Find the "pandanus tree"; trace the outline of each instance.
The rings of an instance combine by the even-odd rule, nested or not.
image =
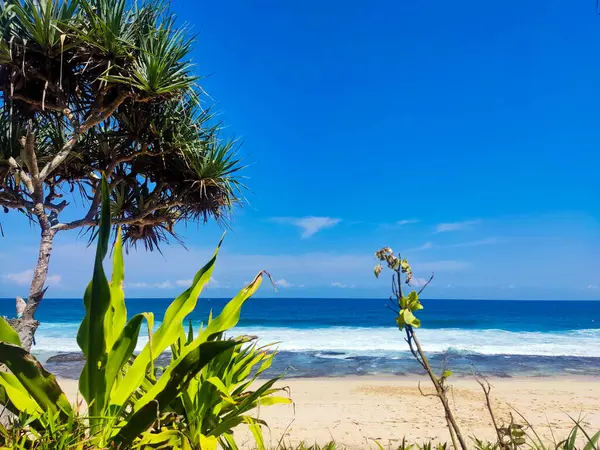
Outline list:
[[[18,212],[40,229],[39,255],[22,317],[12,321],[25,348],[30,348],[38,323],[34,315],[43,297],[54,238],[59,232],[78,229],[94,237],[99,215],[101,174],[108,178],[111,195],[111,223],[122,227],[124,244],[153,250],[170,238],[178,239],[174,226],[183,221],[224,220],[239,197],[239,161],[232,141],[219,138],[220,125],[202,103],[204,95],[192,70],[190,53],[193,41],[184,28],[179,28],[167,7],[156,0],[142,4],[125,0],[3,0],[0,5],[0,205],[6,213]]]

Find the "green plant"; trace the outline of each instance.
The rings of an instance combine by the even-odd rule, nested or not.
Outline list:
[[[224,220],[237,202],[243,187],[238,177],[242,164],[237,156],[235,143],[220,136],[220,125],[204,102],[209,98],[199,86],[190,61],[193,39],[184,27],[179,29],[166,1],[88,0],[5,0],[0,3],[0,208],[23,215],[40,230],[39,254],[23,316],[10,322],[19,332],[23,347],[29,351],[38,324],[34,316],[46,290],[45,284],[55,235],[73,229],[86,230],[94,238],[99,220],[100,176],[103,172],[109,180],[112,198],[111,218],[114,225],[122,225],[124,246],[141,244],[151,251],[169,238],[179,239],[175,232],[175,224],[189,221]]]
[[[189,385],[206,365],[217,356],[244,343],[247,339],[224,340],[219,337],[238,322],[242,305],[260,286],[264,273],[259,273],[254,280],[229,302],[218,316],[213,319],[198,337],[187,340],[181,345],[181,336],[185,335],[184,319],[193,310],[203,288],[209,281],[215,265],[220,244],[210,261],[194,277],[192,286],[174,300],[167,309],[160,327],[153,333],[153,315],[149,313],[138,314],[128,321],[123,289],[124,271],[121,234],[119,229],[113,251],[113,275],[110,284],[104,274],[103,261],[107,253],[110,234],[110,209],[107,180],[102,181],[102,206],[96,256],[92,280],[85,291],[84,300],[86,312],[76,339],[87,359],[79,382],[80,391],[88,406],[89,435],[92,443],[99,447],[114,445],[126,448],[141,438],[169,408],[170,404],[186,393]],[[39,422],[39,428],[47,433],[51,424],[46,420],[51,416],[58,424],[66,424],[73,420],[75,413],[53,375],[46,371],[34,356],[20,346],[19,336],[4,320],[0,318],[0,362],[6,365],[11,372],[0,372],[0,403],[16,414],[24,414]],[[159,378],[155,378],[155,361],[160,354],[172,345],[180,345],[177,352]],[[148,324],[150,339],[138,355],[133,354],[144,319]],[[172,438],[173,429],[166,433],[153,439]]]
[[[392,272],[392,298],[394,306],[393,310],[397,315],[395,320],[400,331],[404,331],[409,348],[413,356],[426,372],[435,388],[435,394],[425,394],[421,391],[422,395],[438,397],[444,409],[447,425],[454,448],[458,449],[457,440],[463,450],[467,450],[466,444],[449,404],[447,396],[447,388],[446,381],[453,373],[449,370],[445,369],[439,377],[435,374],[421,346],[414,329],[421,327],[421,321],[415,316],[415,312],[424,309],[418,297],[433,279],[433,275],[420,291],[412,290],[406,297],[403,292],[403,284],[410,286],[413,276],[411,266],[407,260],[395,255],[392,249],[388,247],[384,247],[375,253],[376,258],[380,261],[385,263]],[[374,269],[374,275],[378,278],[383,269],[382,264],[377,264]]]
[[[270,350],[270,346],[259,347],[255,344],[239,344],[219,354],[191,380],[186,390],[168,408],[180,417],[181,426],[180,430],[185,436],[191,448],[195,450],[216,448],[218,442],[221,448],[233,450],[237,448],[233,434],[233,430],[237,425],[246,424],[253,434],[259,448],[264,447],[261,426],[264,422],[249,415],[248,411],[271,405],[292,402],[289,397],[275,396],[284,388],[272,388],[281,377],[271,379],[257,386],[253,386],[261,374],[271,366],[275,353]],[[172,347],[172,354],[175,359],[195,341],[191,323],[186,337],[182,336]],[[213,335],[213,319],[209,317],[207,327],[200,332],[200,336],[212,336],[213,341],[220,341],[224,339],[222,331]]]
[[[87,433],[87,427],[83,417],[75,415],[71,416],[66,421],[60,420],[57,414],[44,413],[40,415],[21,414],[19,417],[15,417],[9,427],[0,426],[0,449],[7,448],[15,450],[23,449],[50,450],[83,450],[92,448]]]

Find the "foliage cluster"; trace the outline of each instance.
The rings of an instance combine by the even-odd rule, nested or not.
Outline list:
[[[91,0],[6,0],[0,2],[0,207],[2,211],[20,213],[38,227],[41,235],[38,260],[21,320],[12,323],[19,331],[24,348],[30,349],[37,324],[33,316],[43,296],[55,236],[64,231],[79,229],[94,239],[99,219],[101,173],[105,174],[110,185],[112,223],[121,227],[124,248],[140,244],[152,251],[171,236],[179,240],[174,227],[179,223],[209,219],[224,220],[238,200],[242,186],[237,173],[242,168],[234,141],[220,138],[221,127],[210,110],[201,104],[206,97],[198,85],[191,61],[193,37],[176,22],[165,1]]]
[[[74,410],[54,377],[26,350],[20,346],[19,336],[4,320],[0,318],[0,360],[10,371],[0,373],[0,403],[18,418],[17,426],[3,432],[3,440],[30,448],[43,448],[47,439],[57,448],[171,448],[211,450],[217,448],[236,449],[233,428],[243,423],[248,425],[258,442],[262,442],[261,422],[248,413],[257,407],[290,402],[289,398],[275,395],[281,390],[273,387],[276,379],[269,380],[254,390],[255,378],[270,366],[274,354],[251,344],[252,337],[225,338],[224,334],[238,323],[243,304],[259,289],[263,276],[261,272],[225,306],[219,315],[210,319],[195,337],[191,326],[186,334],[185,320],[195,307],[199,296],[214,270],[219,248],[207,264],[197,272],[190,287],[175,299],[167,309],[160,326],[155,330],[153,313],[137,314],[128,320],[123,288],[124,272],[121,230],[117,234],[113,250],[113,275],[109,283],[102,265],[108,251],[111,226],[108,182],[102,179],[102,208],[93,277],[84,294],[85,315],[76,338],[86,360],[79,382],[79,390],[88,408],[84,418]],[[143,322],[147,324],[149,340],[138,354],[134,354]],[[171,359],[165,368],[156,367],[156,359],[170,347]]]

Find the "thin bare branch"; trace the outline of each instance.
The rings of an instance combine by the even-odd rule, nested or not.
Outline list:
[[[431,283],[434,278],[435,273],[432,273],[431,277],[429,279],[422,287],[418,292],[418,295],[420,295],[425,289]]]
[[[420,381],[418,382],[418,386],[419,392],[420,392],[422,396],[427,397],[438,397],[438,394],[432,393],[426,393],[422,390]]]

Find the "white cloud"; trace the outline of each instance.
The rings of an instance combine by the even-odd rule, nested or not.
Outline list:
[[[9,274],[5,275],[5,278],[19,285],[29,285],[32,280],[34,271],[30,269],[22,272]],[[51,286],[55,286],[59,284],[62,279],[60,275],[48,275],[46,278],[46,285]]]
[[[324,229],[330,228],[340,223],[342,219],[327,217],[320,217],[310,216],[308,217],[297,218],[289,217],[275,217],[270,220],[274,222],[284,224],[290,224],[298,227],[302,229],[301,238],[309,238],[318,232]]]
[[[332,282],[331,285],[333,287],[345,289],[345,288],[349,288],[351,289],[357,287],[353,284],[348,285],[340,282]]]
[[[396,222],[396,225],[402,226],[412,224],[417,223],[420,221],[417,219],[406,219],[404,220],[400,220]]]
[[[60,284],[61,279],[62,279],[60,275],[48,275],[46,279],[46,284],[51,286]]]
[[[466,242],[447,245],[444,247],[446,248],[472,247],[477,246],[488,245],[505,242],[507,241],[496,238],[488,238],[482,240]]]
[[[282,278],[274,282],[275,285],[282,288],[289,288],[294,287],[294,284],[293,284]]]
[[[413,287],[422,287],[426,285],[428,280],[424,278],[414,277],[413,277],[410,282],[410,285]]]
[[[138,288],[146,288],[165,289],[172,288],[173,284],[169,281],[164,281],[162,282],[153,283],[141,282],[136,282],[128,283],[127,282],[126,287],[137,289]],[[178,280],[181,281],[186,281],[184,280]]]
[[[586,287],[589,289],[599,289],[599,286],[596,284],[590,284]]]
[[[25,271],[17,273],[8,274],[7,273],[6,278],[19,285],[27,285],[31,283],[33,276],[33,270],[25,270]]]
[[[438,224],[436,228],[436,233],[447,232],[465,230],[471,229],[476,225],[480,224],[482,222],[481,218],[476,220],[473,220],[460,222],[442,223]]]
[[[192,285],[193,281],[193,279],[181,279],[175,281],[175,285],[188,288]],[[207,285],[213,287],[220,287],[220,283],[215,279],[212,276],[207,284]]]
[[[460,243],[441,245],[435,245],[431,242],[425,242],[422,246],[415,248],[407,250],[407,251],[412,252],[426,250],[434,248],[434,247],[439,250],[446,249],[456,248],[473,247],[500,243],[507,242],[507,240],[499,239],[494,237],[476,241],[460,242]]]

